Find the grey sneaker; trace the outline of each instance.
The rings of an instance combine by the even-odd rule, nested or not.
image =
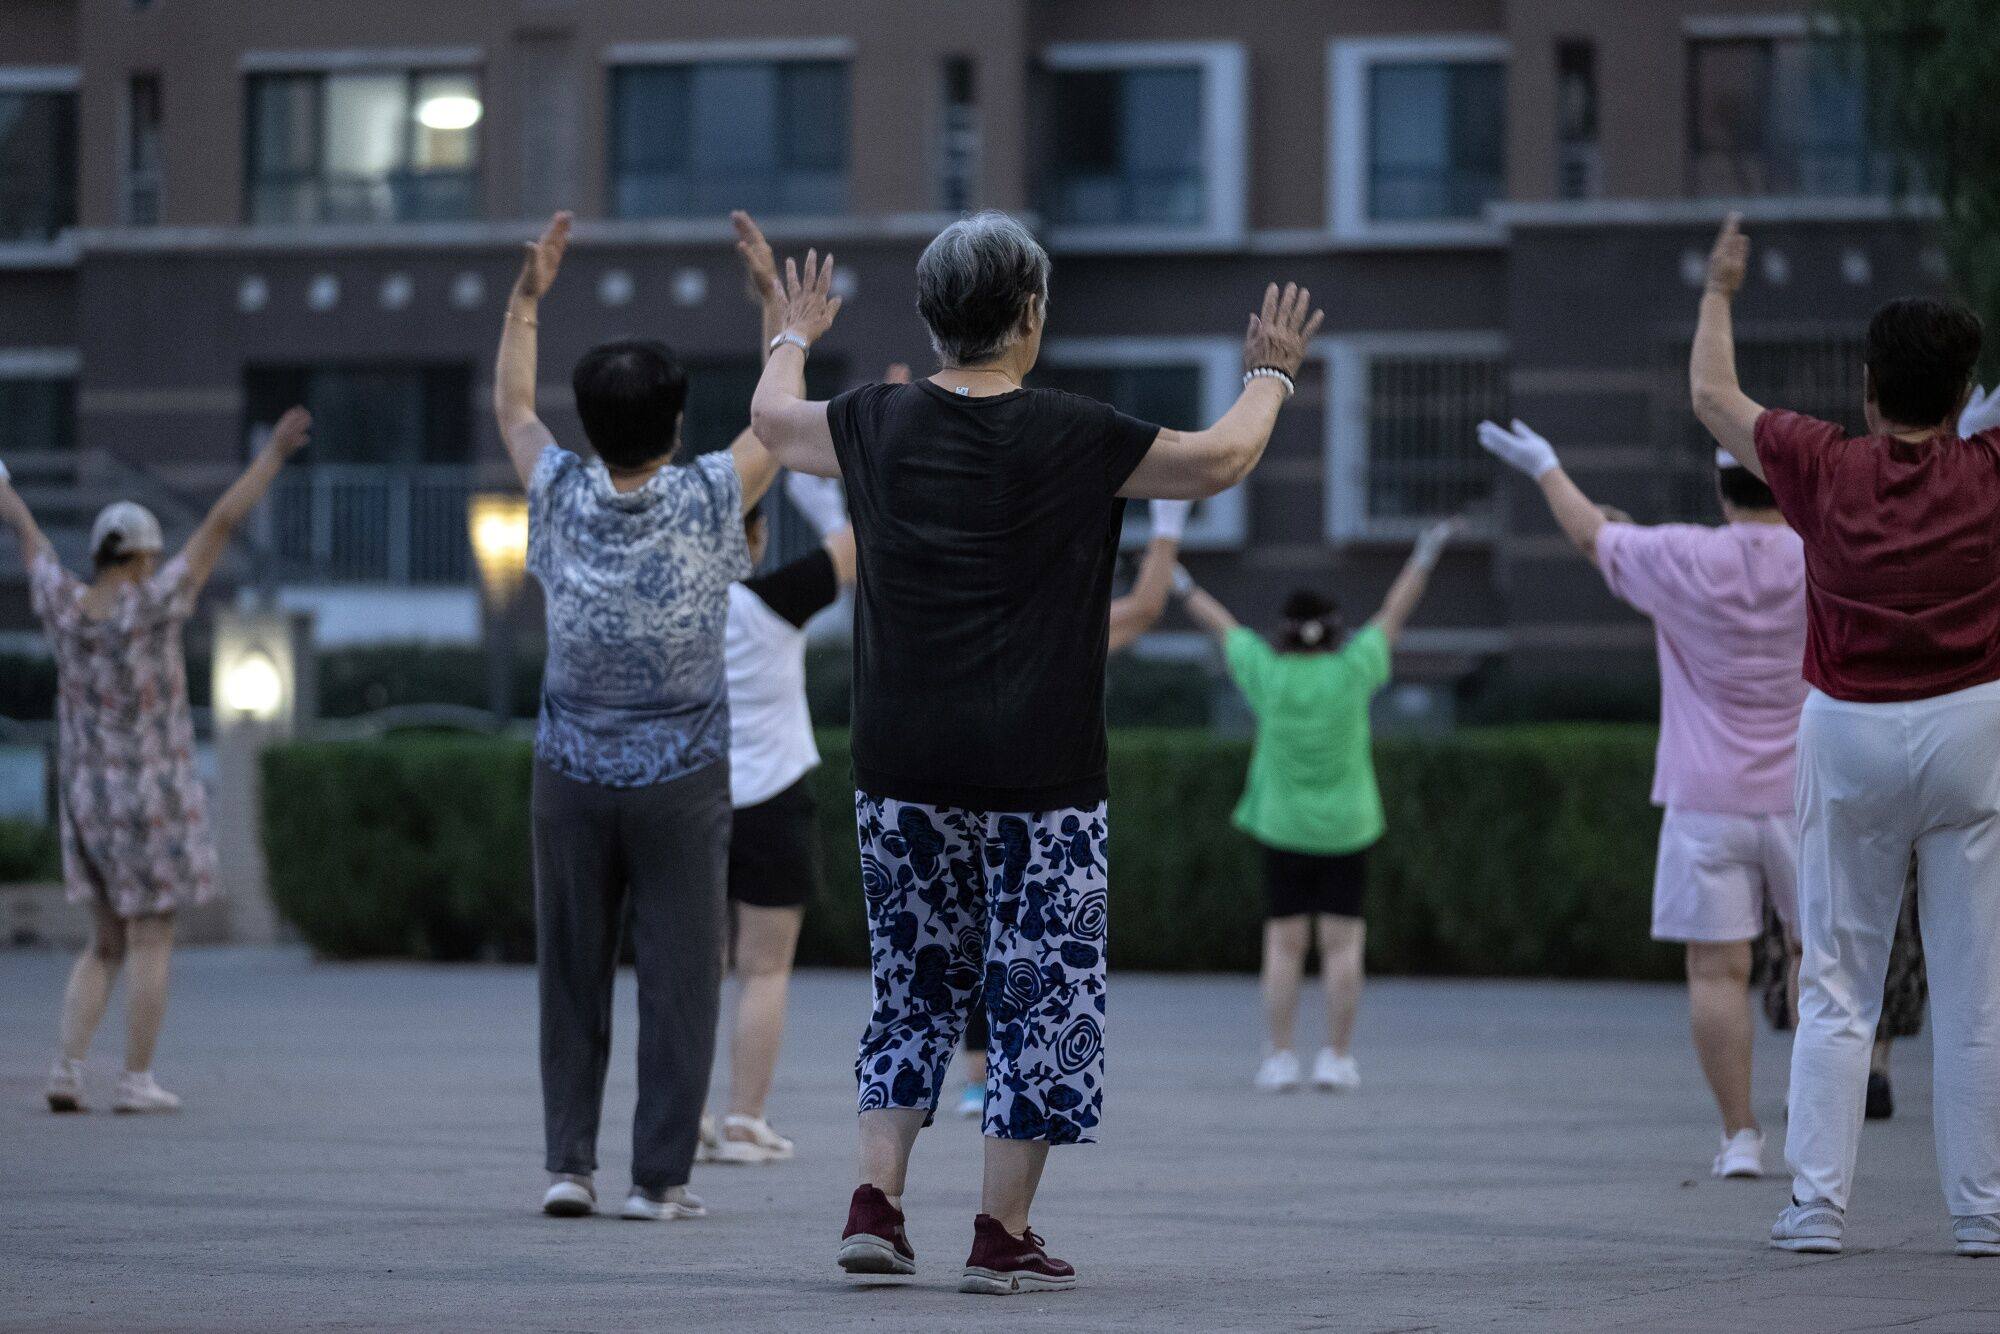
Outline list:
[[[577,1174],[552,1174],[550,1184],[546,1190],[542,1206],[544,1213],[557,1217],[571,1218],[587,1216],[595,1212],[596,1200],[593,1181],[589,1176]]]
[[[1954,1233],[1957,1254],[1966,1257],[2000,1257],[2000,1214],[1985,1215],[1957,1217],[1954,1221]]]
[[[50,1111],[61,1113],[87,1111],[83,1089],[83,1062],[59,1058],[54,1063],[44,1092]]]
[[[704,1203],[683,1186],[669,1188],[657,1198],[635,1185],[628,1196],[619,1216],[624,1219],[638,1221],[673,1221],[704,1218],[707,1213]]]
[[[1841,1209],[1824,1200],[1803,1203],[1795,1202],[1778,1216],[1770,1231],[1770,1245],[1774,1248],[1797,1252],[1834,1254],[1841,1252],[1844,1214]]]

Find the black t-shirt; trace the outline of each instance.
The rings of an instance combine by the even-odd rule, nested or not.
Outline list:
[[[745,588],[755,594],[777,615],[796,628],[803,628],[817,613],[833,603],[839,595],[838,577],[830,553],[822,546],[765,574],[742,581]]]
[[[852,743],[857,787],[873,796],[982,810],[1032,812],[1094,805],[1107,796],[1103,695],[1110,595],[1124,505],[1117,495],[1160,431],[1100,403],[1057,391],[1033,389],[980,398],[954,395],[927,380],[859,387],[831,401],[828,415],[859,546]]]

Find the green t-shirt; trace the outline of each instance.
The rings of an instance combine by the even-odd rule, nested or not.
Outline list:
[[[1390,645],[1380,628],[1370,623],[1335,652],[1280,653],[1252,630],[1240,627],[1229,633],[1224,644],[1227,666],[1257,719],[1257,733],[1245,791],[1233,815],[1236,826],[1265,844],[1285,850],[1318,855],[1338,855],[1363,849],[1382,837],[1385,821],[1372,761],[1368,702],[1390,677]]]

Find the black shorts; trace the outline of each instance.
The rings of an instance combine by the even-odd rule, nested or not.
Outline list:
[[[1269,919],[1309,914],[1324,914],[1358,918],[1362,916],[1366,885],[1366,850],[1336,855],[1306,854],[1265,846],[1265,873]]]
[[[735,811],[728,861],[728,894],[732,901],[767,908],[801,908],[816,894],[822,874],[816,811],[809,774],[768,800]]]

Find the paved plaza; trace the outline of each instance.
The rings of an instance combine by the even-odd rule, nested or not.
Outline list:
[[[316,965],[296,951],[183,951],[158,1071],[188,1102],[176,1117],[50,1116],[39,1103],[67,958],[46,952],[0,952],[0,1172],[9,1205],[0,1228],[0,1324],[9,1329],[838,1330],[1048,1329],[1974,1331],[2000,1330],[2000,1266],[1952,1258],[1933,1167],[1925,1044],[1898,1052],[1898,1118],[1869,1128],[1846,1256],[1783,1256],[1761,1241],[1786,1184],[1711,1181],[1714,1126],[1684,1033],[1684,1000],[1667,986],[1388,980],[1369,993],[1358,1048],[1366,1084],[1357,1096],[1255,1096],[1246,1089],[1258,1048],[1250,978],[1115,977],[1105,1143],[1055,1153],[1035,1222],[1083,1276],[1075,1293],[1000,1300],[954,1291],[976,1206],[978,1135],[967,1123],[942,1120],[919,1145],[907,1204],[921,1271],[912,1287],[855,1286],[831,1262],[852,1181],[852,1044],[866,1009],[866,978],[838,972],[802,975],[771,1116],[800,1145],[797,1162],[772,1167],[695,1169],[711,1218],[677,1225],[542,1218],[533,974],[524,968]],[[602,1191],[621,1197],[632,1094],[628,973],[603,1142]],[[1781,1128],[1785,1039],[1766,1036],[1759,1045],[1759,1111]],[[121,1036],[116,1008],[91,1066],[99,1103],[107,1102]]]

